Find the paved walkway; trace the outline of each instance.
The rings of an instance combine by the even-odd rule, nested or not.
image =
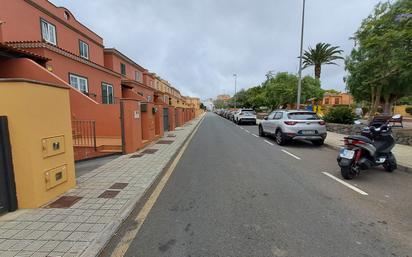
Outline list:
[[[393,147],[393,152],[397,160],[398,164],[399,165],[403,168],[407,170],[412,171],[412,147],[406,145],[396,144],[394,148]],[[343,146],[343,138],[347,135],[341,134],[340,134],[328,131],[328,134],[325,143],[333,147],[337,148]]]
[[[0,257],[17,256],[56,257],[95,256],[102,248],[116,231],[120,224],[130,213],[135,205],[149,188],[183,144],[199,122],[199,118],[188,123],[175,131],[167,133],[163,139],[163,144],[156,143],[137,153],[141,153],[148,149],[154,149],[155,153],[147,153],[142,156],[131,158],[133,154],[122,156],[78,178],[76,188],[67,192],[64,196],[78,196],[83,198],[71,207],[66,209],[44,208],[23,210],[0,217]],[[115,196],[111,198],[102,198],[101,194],[107,190],[114,191]],[[123,183],[124,188],[115,190],[109,189],[116,183]],[[172,144],[167,144],[166,140],[173,140]],[[168,138],[169,133],[176,136]]]

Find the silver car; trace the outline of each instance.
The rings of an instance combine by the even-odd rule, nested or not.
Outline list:
[[[315,145],[323,145],[325,139],[327,134],[325,122],[318,117],[316,113],[310,111],[300,110],[276,110],[269,114],[259,125],[259,136],[273,135],[277,144],[284,145],[287,141],[300,139],[301,140],[309,140]]]

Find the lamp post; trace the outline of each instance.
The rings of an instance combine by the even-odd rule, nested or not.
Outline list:
[[[303,44],[304,26],[305,7],[305,4],[306,0],[303,0],[302,20],[301,31],[300,51],[299,70],[298,88],[297,93],[297,109],[300,109],[301,92],[302,76],[302,66]]]
[[[234,80],[235,84],[235,88],[234,101],[234,107],[236,110],[237,104],[237,95],[236,97],[237,89],[237,74],[233,74],[235,81]]]

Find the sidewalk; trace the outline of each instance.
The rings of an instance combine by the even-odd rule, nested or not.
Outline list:
[[[122,156],[82,176],[77,179],[77,188],[69,191],[63,196],[76,197],[81,199],[69,208],[49,208],[45,207],[37,209],[21,210],[0,217],[0,256],[4,257],[11,256],[18,256],[55,257],[60,256],[69,257],[80,256],[84,257],[96,256],[109,240],[121,224],[127,217],[141,198],[167,166],[201,120],[201,116],[174,131],[167,133],[159,141],[136,153]]]
[[[399,169],[407,171],[412,171],[412,147],[410,146],[403,145],[399,144],[396,144],[392,151],[396,158],[399,167],[397,168]],[[340,134],[328,131],[327,137],[324,143],[336,149],[340,148],[343,144],[343,138],[347,135],[341,134]]]

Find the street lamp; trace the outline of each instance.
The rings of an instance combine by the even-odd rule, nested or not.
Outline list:
[[[299,68],[298,90],[297,93],[297,109],[300,109],[301,88],[302,80],[302,66],[303,44],[304,26],[305,7],[305,4],[306,0],[303,0],[302,20],[301,31],[300,53]]]
[[[233,74],[235,81],[235,87],[234,102],[234,107],[236,110],[237,102],[236,96],[237,90],[237,74]]]

